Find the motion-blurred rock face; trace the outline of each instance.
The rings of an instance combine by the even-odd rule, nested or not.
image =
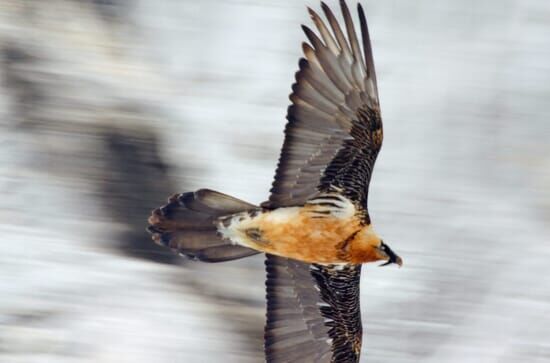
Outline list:
[[[110,55],[124,45],[117,43],[117,37],[97,26],[118,24],[122,19],[115,16],[121,5],[114,2],[94,2],[90,8],[84,1],[79,8],[73,2],[53,2],[53,7],[78,19],[84,18],[97,27],[82,29],[91,43],[83,47],[73,34],[59,34],[55,27],[61,25],[40,13],[53,10],[39,4],[14,5],[11,11],[19,18],[27,21],[26,25],[18,25],[21,31],[1,47],[3,76],[7,95],[11,105],[7,126],[18,130],[32,141],[31,152],[39,156],[28,161],[34,170],[47,174],[52,179],[69,178],[74,188],[84,187],[84,192],[95,196],[105,211],[98,216],[88,215],[86,208],[80,209],[83,218],[98,218],[113,223],[112,234],[113,246],[127,254],[164,262],[180,261],[176,256],[151,243],[144,229],[143,219],[155,205],[165,199],[167,191],[178,190],[165,163],[161,160],[159,138],[156,128],[160,110],[142,103],[136,95],[124,93],[127,85],[114,86],[111,82],[124,76],[116,71],[130,66],[123,57]],[[50,48],[51,44],[40,44],[48,36],[54,37],[57,52]],[[93,57],[98,61],[83,65],[74,58]],[[36,23],[44,27],[42,35],[29,27]],[[105,84],[102,79],[105,75],[111,77]],[[26,13],[31,10],[38,12],[35,16]],[[85,68],[96,67],[97,71]]]
[[[127,254],[164,262],[183,262],[182,258],[171,252],[160,248],[155,244],[151,243],[151,238],[143,233],[144,216],[151,212],[156,202],[166,199],[168,191],[175,191],[182,187],[172,182],[168,167],[161,159],[159,152],[159,142],[153,129],[149,128],[127,128],[125,129],[109,129],[103,130],[101,135],[103,143],[102,151],[106,163],[101,180],[101,197],[105,210],[106,216],[111,216],[114,221],[125,226],[125,231],[117,238],[120,248]]]
[[[0,282],[0,295],[11,297],[0,301],[0,361],[29,361],[39,356],[51,361],[119,362],[122,355],[134,362],[169,362],[184,351],[184,360],[193,361],[202,353],[201,344],[192,343],[187,329],[192,329],[194,339],[201,341],[212,339],[242,348],[239,361],[256,361],[261,357],[262,299],[241,301],[243,282],[237,290],[223,286],[223,280],[195,281],[191,264],[183,270],[180,257],[154,244],[145,229],[147,216],[172,193],[186,190],[188,167],[185,160],[177,160],[176,169],[164,159],[167,146],[162,142],[173,132],[181,133],[177,147],[184,147],[185,114],[174,119],[172,107],[165,100],[174,85],[140,47],[140,29],[132,21],[127,1],[88,1],[54,0],[50,2],[6,2],[0,6],[0,68],[2,87],[0,102],[5,106],[0,112],[0,139],[6,152],[0,154],[0,188],[3,192],[0,229],[13,245],[0,247],[0,269],[6,283]],[[246,276],[255,272],[232,266],[219,268],[222,276]],[[207,327],[191,318],[209,311],[212,321]],[[219,319],[224,324],[216,335],[210,331]],[[211,355],[226,356],[226,348],[215,348]],[[216,305],[222,298],[226,300],[224,308]],[[167,345],[162,336],[175,340]],[[262,270],[261,261],[256,261],[253,265]],[[200,168],[195,165],[192,170],[198,176]]]

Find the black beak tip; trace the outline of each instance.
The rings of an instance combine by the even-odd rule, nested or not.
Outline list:
[[[383,251],[388,258],[387,262],[383,263],[380,267],[389,265],[390,264],[394,263],[398,265],[400,267],[402,267],[403,262],[401,258],[393,252],[391,248],[387,245],[382,242],[381,247]]]
[[[403,264],[402,258],[394,254],[391,254],[390,258],[384,263],[379,266],[379,267],[386,266],[392,264],[396,264],[401,268]]]

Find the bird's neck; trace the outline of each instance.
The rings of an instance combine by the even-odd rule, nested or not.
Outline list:
[[[374,231],[370,224],[363,227],[354,237],[350,244],[349,253],[349,259],[351,263],[359,264],[376,261],[381,259],[376,248],[381,245],[381,240]]]

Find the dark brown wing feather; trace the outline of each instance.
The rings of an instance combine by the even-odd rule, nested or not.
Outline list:
[[[324,320],[317,305],[322,301],[318,291],[314,289],[314,281],[310,271],[310,264],[271,255],[267,255],[266,262],[267,279],[266,284],[267,310],[267,318],[265,334],[265,350],[267,362],[330,362],[331,356],[331,345],[327,343],[329,327],[324,324]]]
[[[363,53],[355,32],[350,12],[342,1],[342,10],[348,41],[332,12],[324,3],[322,6],[332,31],[314,11],[310,9],[311,16],[320,34],[320,38],[311,30],[304,26],[304,31],[311,44],[303,44],[304,57],[299,62],[300,69],[296,74],[296,80],[290,98],[292,102],[287,115],[288,121],[285,131],[285,138],[269,201],[264,206],[273,207],[301,205],[320,191],[327,191],[331,186],[339,188],[361,208],[367,210],[368,187],[375,161],[381,146],[383,137],[376,78],[368,30],[364,13],[359,4],[359,15]]]
[[[354,363],[359,361],[362,333],[359,299],[359,288],[361,265],[350,265],[340,269],[332,266],[313,265],[276,256],[268,255],[266,260],[267,280],[267,320],[265,336],[265,350],[267,362],[285,362]]]
[[[359,6],[363,53],[359,44],[347,6],[341,1],[348,41],[331,10],[322,2],[322,6],[329,23],[328,28],[314,11],[309,10],[321,38],[304,26],[304,30],[311,44],[303,44],[305,59],[300,60],[300,68],[290,98],[293,104],[289,107],[285,132],[285,139],[270,198],[264,205],[271,208],[304,204],[307,200],[321,191],[337,187],[366,212],[367,206],[368,186],[376,158],[383,139],[376,78],[368,30],[363,9]],[[350,363],[359,361],[362,335],[359,299],[359,286],[361,266],[350,265],[343,268],[314,265],[269,255],[266,260],[268,309],[265,336],[265,353],[268,362],[339,362]]]

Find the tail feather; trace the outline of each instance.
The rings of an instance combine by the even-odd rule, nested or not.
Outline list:
[[[243,258],[258,253],[252,249],[232,244],[229,240],[224,239],[218,234],[216,224],[220,218],[236,213],[258,209],[256,206],[224,194],[206,189],[202,189],[197,191],[174,195],[168,200],[168,204],[154,210],[148,221],[149,225],[148,230],[152,235],[153,240],[157,243],[192,258],[207,262],[219,262]]]
[[[217,216],[226,215],[253,209],[257,209],[257,207],[251,204],[246,202],[222,193],[206,189],[202,189],[192,193],[185,193],[181,195],[181,200],[189,209],[200,212]]]
[[[220,246],[203,249],[197,252],[194,256],[195,258],[205,262],[221,262],[233,260],[243,258],[260,253],[258,251],[245,247],[237,245],[223,245],[225,246]]]

